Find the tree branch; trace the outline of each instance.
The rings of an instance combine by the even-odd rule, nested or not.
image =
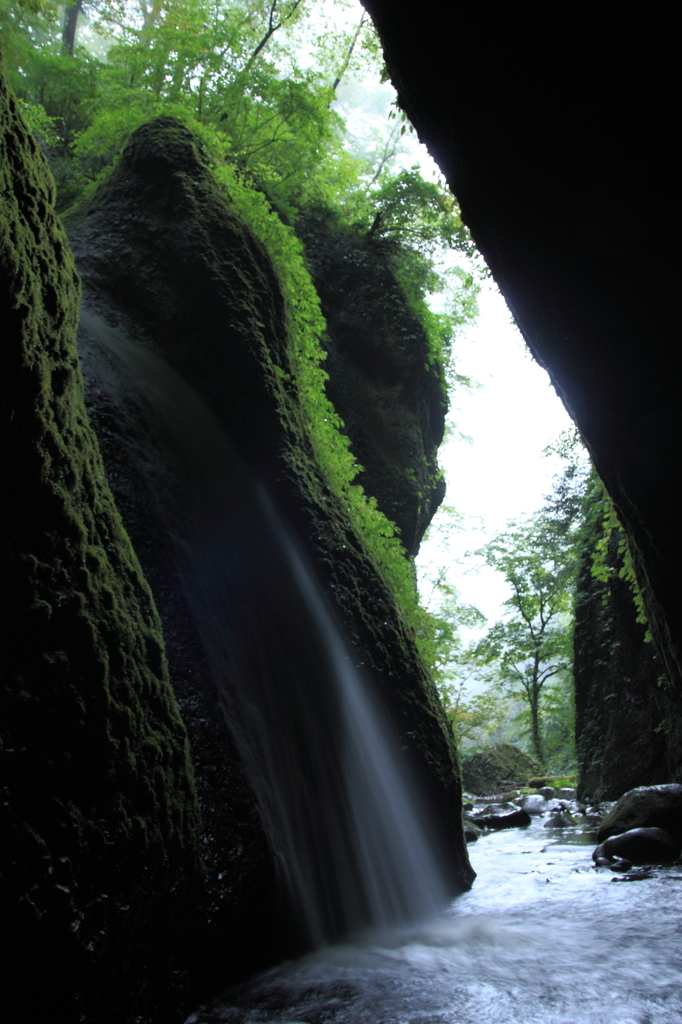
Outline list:
[[[241,72],[243,74],[248,71],[264,48],[275,33],[284,24],[292,18],[296,10],[304,0],[296,0],[287,14],[275,24],[275,15],[277,8],[278,0],[272,0],[268,20],[268,29],[251,54]]]
[[[335,92],[343,76],[346,72],[350,63],[355,46],[367,19],[367,15],[364,11],[361,19],[357,27],[349,47],[343,64],[335,79],[332,88]]]

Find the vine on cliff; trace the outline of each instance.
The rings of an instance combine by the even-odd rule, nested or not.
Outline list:
[[[274,212],[264,194],[250,185],[235,167],[222,161],[213,161],[213,172],[218,182],[227,192],[235,208],[265,248],[273,263],[282,289],[289,332],[291,376],[279,366],[272,365],[275,386],[279,390],[293,375],[299,393],[306,428],[316,459],[323,470],[333,492],[343,500],[351,520],[391,586],[410,628],[418,637],[423,615],[418,605],[413,575],[394,525],[378,508],[376,500],[354,481],[360,469],[350,449],[350,442],[343,430],[343,423],[325,393],[325,382],[328,377],[322,365],[326,355],[319,341],[326,329],[318,296],[305,263],[302,245],[292,229]],[[217,140],[204,130],[200,132],[204,140],[215,147]],[[283,403],[280,411],[286,416],[286,409]]]
[[[645,642],[650,642],[652,638],[645,611],[643,597],[638,581],[632,555],[626,534],[618,518],[613,501],[601,484],[602,490],[602,535],[596,544],[591,571],[593,576],[601,582],[607,583],[610,577],[615,573],[629,585],[637,612],[637,622],[647,627],[645,635]],[[609,542],[614,532],[618,532],[617,551],[617,560],[622,563],[618,569],[609,563]]]

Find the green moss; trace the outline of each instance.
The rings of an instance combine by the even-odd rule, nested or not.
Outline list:
[[[0,84],[0,189],[4,213],[0,220],[1,320],[3,324],[3,449],[7,454],[6,478],[13,490],[3,515],[3,578],[9,598],[6,610],[8,637],[2,668],[2,768],[6,797],[2,815],[2,871],[14,893],[8,920],[31,891],[35,930],[20,931],[29,945],[65,961],[65,986],[81,955],[88,959],[93,989],[101,982],[105,1002],[113,984],[98,973],[98,950],[115,940],[117,930],[130,928],[127,912],[143,906],[150,922],[164,901],[171,912],[171,893],[200,871],[199,820],[185,731],[170,688],[159,619],[150,592],[115,507],[95,438],[87,419],[75,342],[79,300],[79,283],[64,232],[53,211],[54,190],[47,166],[2,80]],[[33,874],[24,867],[21,851],[30,834],[45,849]],[[61,890],[70,894],[60,913],[52,907]],[[105,917],[96,893],[105,891],[110,901]],[[147,928],[141,913],[132,930]],[[55,889],[59,877],[68,876],[68,885]]]
[[[536,760],[513,745],[504,743],[493,745],[475,754],[463,759],[462,771],[464,784],[467,791],[480,795],[497,789],[502,785],[527,779],[538,771],[539,765]]]
[[[379,509],[377,503],[356,480],[359,470],[339,416],[326,395],[325,384],[328,376],[323,367],[326,356],[321,340],[326,330],[319,299],[305,262],[302,244],[289,226],[285,225],[270,207],[265,196],[246,183],[233,166],[215,163],[212,172],[229,197],[234,208],[265,248],[274,266],[282,292],[288,342],[283,364],[275,361],[276,354],[263,347],[263,358],[283,421],[296,439],[306,438],[306,444],[293,443],[289,455],[297,470],[319,494],[320,481],[317,470],[306,464],[309,459],[324,472],[325,482],[342,504],[345,517],[349,519],[395,596],[409,628],[416,630],[420,622],[413,574],[394,524]],[[257,313],[253,327],[262,327]]]
[[[417,654],[410,626],[397,608],[394,591],[368,543],[357,529],[351,504],[329,466],[346,447],[337,429],[328,432],[329,445],[319,440],[313,420],[334,416],[324,397],[324,375],[319,357],[319,332],[322,328],[316,294],[312,293],[298,242],[267,206],[264,199],[229,168],[216,179],[186,128],[165,117],[137,131],[110,178],[70,221],[75,252],[83,255],[82,270],[89,305],[109,311],[119,324],[133,326],[208,404],[240,456],[265,484],[312,557],[320,583],[335,605],[358,663],[364,663],[397,721],[403,745],[433,798],[434,817],[444,836],[443,847],[458,889],[472,881],[454,808],[459,804],[459,781],[453,740],[434,689]],[[344,480],[343,460],[340,455],[335,471]],[[173,159],[156,160],[157,148]],[[376,510],[365,502],[366,515],[372,517]],[[395,557],[406,566],[401,550]]]

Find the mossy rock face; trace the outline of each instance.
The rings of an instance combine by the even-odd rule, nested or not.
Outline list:
[[[645,641],[646,629],[637,619],[637,611],[629,582],[618,575],[624,561],[619,546],[623,534],[615,530],[608,543],[607,558],[609,577],[607,582],[596,579],[592,572],[595,547],[603,535],[601,504],[593,513],[593,521],[582,559],[576,594],[574,637],[574,675],[576,728],[576,750],[579,767],[578,798],[590,797],[594,802],[616,799],[633,787],[667,782],[674,775],[674,767],[669,762],[664,721],[675,718],[668,705],[667,690],[659,685],[663,665],[654,645]]]
[[[308,215],[297,225],[327,324],[325,369],[328,373],[327,392],[342,420],[358,462],[363,468],[357,480],[377,500],[379,508],[397,527],[408,555],[416,555],[425,530],[445,495],[445,484],[438,470],[437,450],[443,438],[447,398],[437,366],[431,358],[427,334],[407,304],[391,267],[391,246]]]
[[[496,791],[502,788],[507,789],[515,783],[519,783],[538,771],[539,766],[537,761],[512,744],[497,744],[471,756],[462,758],[462,773],[464,785],[467,791],[480,795]]]
[[[376,694],[395,722],[403,752],[414,775],[420,777],[449,869],[452,892],[468,887],[472,879],[456,808],[462,799],[456,753],[447,722],[388,587],[314,459],[293,374],[294,360],[283,299],[271,261],[222,189],[218,188],[195,140],[182,125],[165,117],[138,130],[108,182],[67,221],[88,307],[147,351],[160,356],[202,399],[229,440],[237,462],[265,485],[311,562],[324,593],[334,607],[355,658],[369,669]],[[89,409],[102,442],[108,473],[124,518],[149,578],[163,618],[172,679],[190,735],[193,761],[208,843],[209,890],[216,896],[208,935],[195,938],[213,985],[225,981],[225,966],[212,951],[235,950],[238,972],[264,952],[255,941],[256,921],[269,940],[281,930],[272,896],[273,870],[254,803],[212,687],[210,667],[178,577],[172,537],[182,526],[185,513],[172,486],[167,490],[161,440],[146,428],[135,398],[99,352],[84,320],[81,336]],[[239,657],[256,653],[244,605],[237,600],[230,625]],[[281,582],[268,561],[268,545],[249,549],[258,573],[277,591]],[[247,935],[249,911],[253,927]]]
[[[194,915],[193,901],[203,873],[199,845],[199,817],[185,729],[170,686],[161,628],[153,599],[114,504],[95,437],[86,414],[75,341],[80,287],[65,235],[53,211],[53,186],[44,158],[21,119],[16,105],[0,80],[0,185],[4,210],[0,225],[0,320],[3,326],[3,446],[8,499],[3,504],[2,576],[6,595],[0,699],[2,703],[0,845],[2,887],[3,1011],[22,1019],[113,1022],[176,1003],[185,980],[176,973],[186,954],[185,936]]]

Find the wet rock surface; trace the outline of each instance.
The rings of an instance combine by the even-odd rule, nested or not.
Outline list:
[[[597,834],[597,839],[601,842],[610,837],[632,829],[656,827],[669,833],[678,843],[682,843],[682,785],[673,783],[654,786],[639,787],[624,794],[603,818]]]
[[[543,815],[549,808],[548,802],[542,794],[531,794],[522,797],[521,804],[522,808],[530,815],[536,816]]]
[[[680,859],[680,845],[666,832],[659,828],[651,827],[633,829],[609,838],[596,849],[593,857],[603,856],[610,860],[615,858],[625,860],[637,865],[667,863]]]
[[[559,829],[571,827],[577,823],[568,810],[563,809],[554,812],[548,820],[543,823],[545,828]]]
[[[522,827],[530,824],[531,820],[530,814],[524,808],[504,814],[482,815],[478,816],[474,819],[477,826],[484,829],[488,829],[497,831],[511,828]]]

